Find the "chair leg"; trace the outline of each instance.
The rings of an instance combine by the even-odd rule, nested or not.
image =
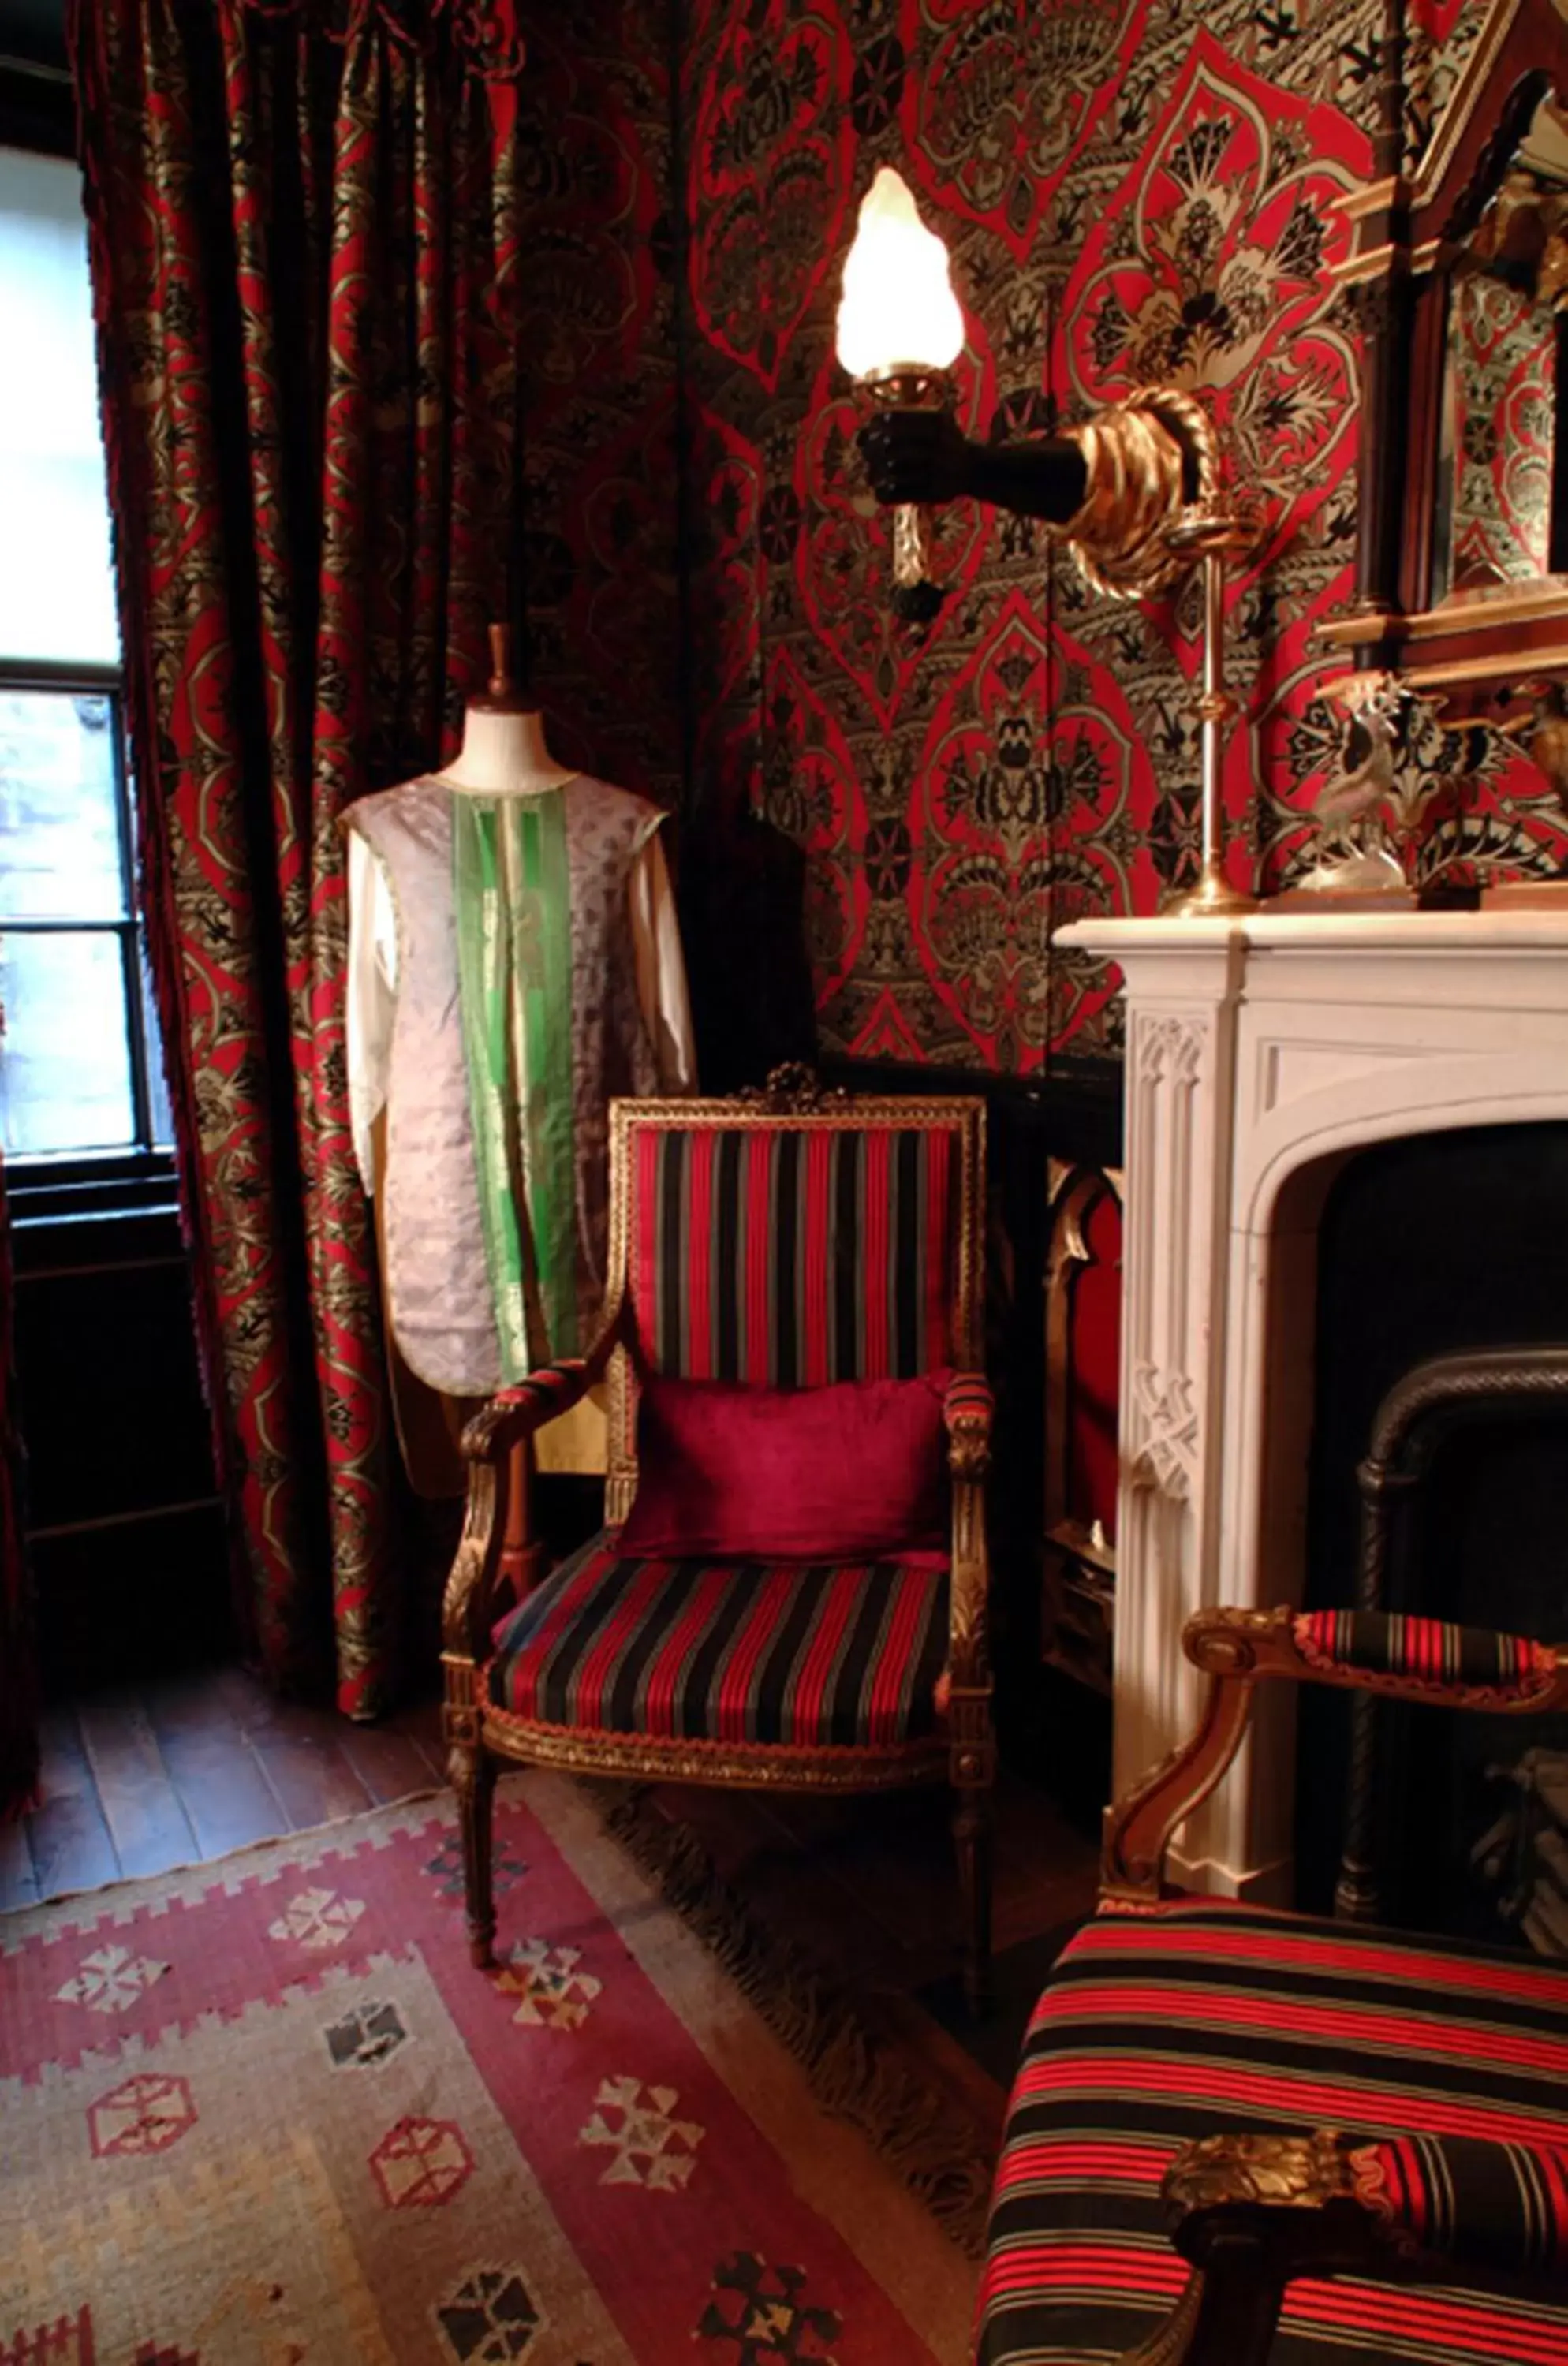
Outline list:
[[[984,2018],[990,2007],[991,1933],[992,1812],[989,1785],[959,1786],[953,1824],[964,1917],[964,1943],[963,1975],[965,2000],[975,2019]]]
[[[448,1771],[458,1802],[463,1850],[467,1927],[471,1962],[478,1968],[491,1968],[494,1963],[493,1943],[496,1926],[492,1882],[492,1813],[496,1764],[480,1744],[455,1744],[448,1753]]]

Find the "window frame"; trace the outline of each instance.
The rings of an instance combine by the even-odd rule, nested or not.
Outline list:
[[[4,1152],[7,1181],[21,1186],[101,1187],[93,1196],[102,1210],[102,1193],[114,1198],[118,1187],[129,1201],[139,1204],[145,1183],[171,1177],[175,1170],[175,1145],[158,1144],[153,1137],[152,1057],[143,997],[142,970],[144,929],[138,905],[135,829],[125,727],[123,667],[113,663],[0,659],[0,693],[32,693],[107,698],[110,706],[113,785],[124,909],[121,917],[6,917],[0,907],[0,933],[10,935],[91,934],[115,937],[119,950],[134,1139],[132,1143],[42,1152]]]
[[[144,1214],[174,1206],[178,1151],[152,1144],[147,1034],[139,974],[127,985],[128,1043],[131,1054],[133,1110],[141,1133],[137,1145],[5,1155],[5,1184],[18,1231],[30,1222],[48,1224]],[[10,37],[0,55],[0,144],[58,159],[76,158],[75,102],[62,20],[60,32],[37,48]],[[114,706],[114,758],[118,819],[130,918],[114,925],[129,935],[133,957],[141,936],[122,664],[0,659],[0,690],[47,690],[109,696]]]

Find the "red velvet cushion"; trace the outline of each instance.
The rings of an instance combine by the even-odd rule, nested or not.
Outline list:
[[[699,1555],[714,1559],[865,1560],[941,1548],[949,1512],[942,1398],[949,1374],[841,1383],[810,1389],[774,1389],[654,1377],[644,1382],[638,1414],[639,1490],[621,1537],[622,1553],[660,1559]]]

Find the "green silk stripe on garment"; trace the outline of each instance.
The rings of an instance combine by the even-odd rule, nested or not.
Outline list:
[[[522,981],[525,1027],[527,1202],[536,1254],[538,1290],[547,1335],[534,1363],[578,1353],[576,1195],[570,890],[564,791],[557,790],[538,796],[503,801],[503,822],[516,837],[518,859],[511,875],[521,882],[513,916],[514,972]]]
[[[453,798],[453,876],[459,995],[484,1238],[504,1385],[519,1380],[539,1363],[577,1351],[576,1169],[573,1106],[570,882],[563,796],[556,793],[489,798],[458,792]]]
[[[460,1008],[485,1254],[498,1335],[503,1384],[526,1373],[528,1335],[524,1235],[518,1214],[525,1196],[521,1143],[513,1121],[516,1105],[508,984],[511,930],[507,926],[496,803],[459,792],[451,797],[453,886]]]

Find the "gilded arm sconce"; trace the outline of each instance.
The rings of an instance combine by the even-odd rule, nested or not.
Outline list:
[[[906,619],[930,624],[944,595],[928,576],[922,509],[964,496],[1040,522],[1070,546],[1086,579],[1098,591],[1131,598],[1162,594],[1198,563],[1203,569],[1205,648],[1201,700],[1202,794],[1201,862],[1197,884],[1168,902],[1168,912],[1214,914],[1254,908],[1254,900],[1231,887],[1224,876],[1221,766],[1225,738],[1237,706],[1224,687],[1223,594],[1226,559],[1252,538],[1247,526],[1220,499],[1217,436],[1208,412],[1177,388],[1141,389],[1065,433],[1014,445],[981,443],[964,435],[953,414],[949,370],[963,347],[963,323],[942,242],[920,222],[911,194],[897,174],[884,166],[866,198],[846,266],[838,330],[838,355],[874,408],[859,441],[876,499],[894,508],[893,606]]]

